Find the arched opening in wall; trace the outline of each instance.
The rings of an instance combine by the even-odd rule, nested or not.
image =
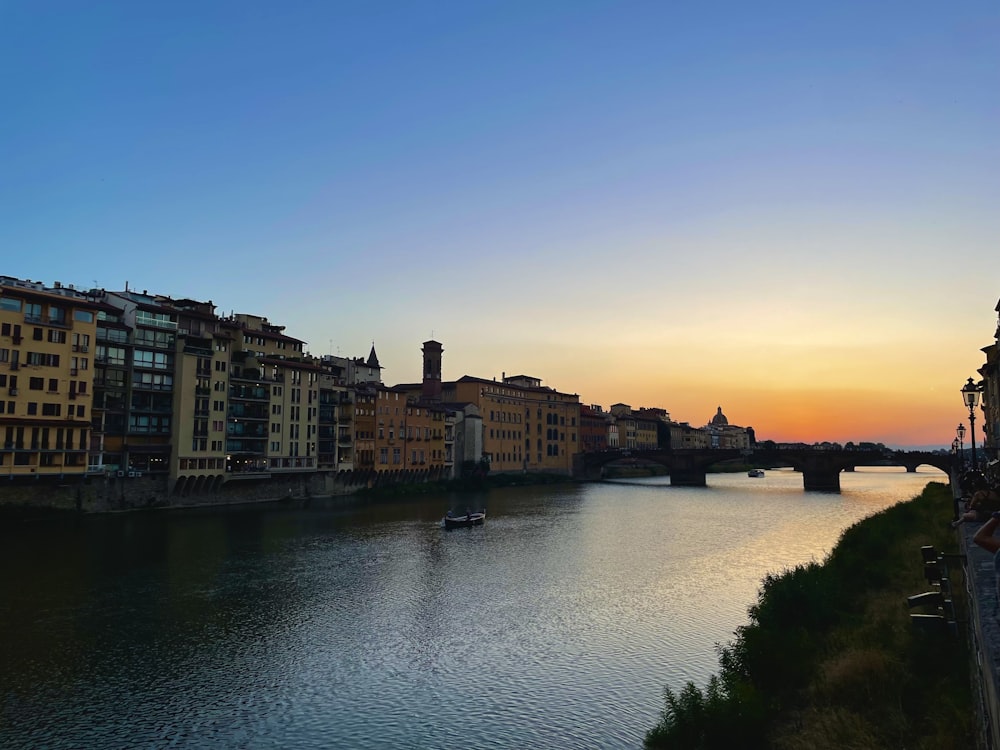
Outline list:
[[[173,494],[177,496],[182,496],[184,495],[187,483],[187,477],[183,476],[178,477],[173,488]]]

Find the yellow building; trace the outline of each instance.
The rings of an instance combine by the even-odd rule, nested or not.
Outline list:
[[[271,324],[265,317],[239,314],[225,319],[224,323],[234,327],[235,335],[230,359],[227,434],[227,461],[231,479],[240,474],[294,473],[317,470],[317,453],[320,367],[318,362],[303,353],[304,342],[284,334],[284,327]]]
[[[566,394],[541,385],[541,379],[521,375],[509,377],[505,376],[499,381],[465,376],[456,381],[442,384],[442,397],[445,402],[472,403],[478,408],[483,424],[483,452],[492,472],[526,471],[572,474],[572,456],[579,451],[580,402],[578,394]]]
[[[177,495],[217,490],[225,480],[227,464],[226,437],[229,382],[228,378],[229,362],[235,336],[233,326],[224,326],[215,313],[215,307],[211,302],[203,303],[190,300],[176,300],[171,303],[177,314],[178,332],[175,361],[173,404],[174,446],[170,475]]]
[[[449,473],[459,473],[464,465],[488,463],[490,472],[546,472],[571,475],[573,455],[580,450],[581,405],[577,394],[566,394],[542,385],[540,379],[522,375],[490,380],[468,376],[449,382],[442,382],[442,344],[431,339],[423,344],[423,379],[421,383],[404,384],[393,387],[420,403],[443,405],[445,414],[445,466]]]
[[[635,419],[636,448],[639,450],[655,450],[659,447],[658,442],[658,433],[657,422],[653,419],[644,416],[636,413]]]
[[[97,304],[76,292],[59,286],[50,290],[38,283],[0,276],[0,472],[11,478],[84,476],[87,472],[93,377],[91,348],[96,340]]]

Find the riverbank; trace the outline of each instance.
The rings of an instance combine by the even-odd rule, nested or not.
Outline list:
[[[955,549],[954,533],[948,524],[953,499],[949,486],[932,481],[918,498],[889,508],[849,527],[824,563],[812,563],[765,578],[748,625],[737,630],[736,638],[719,650],[720,670],[703,690],[691,682],[679,689],[668,685],[661,722],[646,735],[647,750],[666,748],[808,748],[820,750],[849,747],[904,747],[931,750],[967,750],[976,743],[968,645],[962,628],[958,636],[914,630],[905,599],[930,588],[923,575],[920,547],[929,544],[945,552]],[[965,617],[964,581],[952,581],[960,620]]]

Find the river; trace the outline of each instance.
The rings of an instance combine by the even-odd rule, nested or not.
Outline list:
[[[707,488],[674,488],[666,477],[590,484],[496,490],[486,494],[364,504],[314,499],[310,504],[145,512],[7,524],[0,535],[0,748],[201,748],[498,749],[641,748],[644,733],[658,721],[665,686],[702,685],[718,668],[715,644],[728,641],[746,618],[764,574],[825,557],[845,527],[881,509],[917,495],[929,481],[947,481],[943,473],[923,466],[918,473],[870,468],[842,474],[841,493],[803,492],[801,475],[787,469],[751,479],[744,474],[709,475]],[[438,523],[447,505],[487,507],[484,526],[446,531]]]

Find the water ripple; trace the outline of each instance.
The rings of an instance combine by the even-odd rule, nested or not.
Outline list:
[[[842,495],[803,494],[799,475],[770,472],[765,480],[713,479],[714,488],[684,489],[647,483],[494,492],[474,504],[489,503],[490,519],[484,527],[447,532],[436,525],[445,501],[351,510],[317,503],[310,508],[96,519],[81,528],[56,528],[3,541],[0,563],[27,573],[0,583],[0,657],[7,668],[0,675],[0,744],[5,748],[418,748],[577,749],[638,747],[659,713],[664,686],[704,681],[717,667],[714,645],[732,638],[765,573],[823,557],[843,527],[886,505],[914,495],[931,476],[845,475]]]

